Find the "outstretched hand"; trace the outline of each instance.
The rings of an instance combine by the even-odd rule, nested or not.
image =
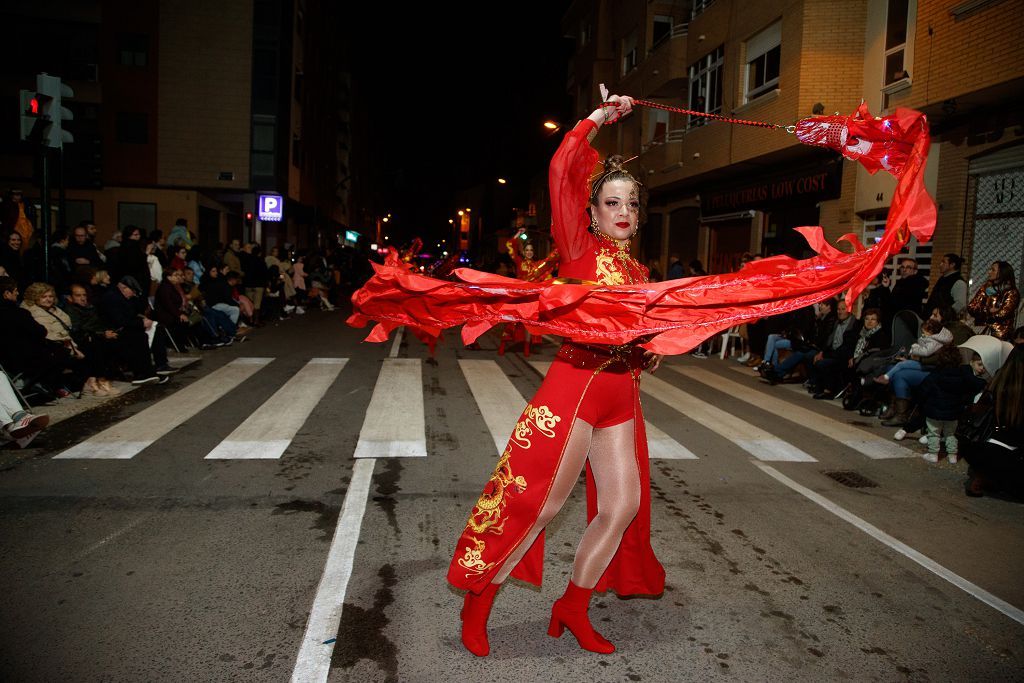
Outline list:
[[[602,105],[600,109],[603,113],[605,123],[613,123],[632,112],[635,100],[630,96],[610,95],[604,84],[600,84],[600,89],[602,100]]]

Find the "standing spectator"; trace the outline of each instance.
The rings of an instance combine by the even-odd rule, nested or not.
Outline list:
[[[69,234],[67,228],[61,228],[55,231],[50,247],[49,260],[49,281],[52,282],[57,291],[63,294],[67,292],[72,280],[72,267],[68,256]]]
[[[167,240],[167,244],[170,248],[174,249],[180,246],[184,246],[188,249],[192,249],[195,245],[195,240],[187,226],[187,220],[184,218],[178,218],[168,234]]]
[[[169,262],[169,257],[167,252],[162,230],[155,229],[150,232],[148,239],[148,243],[153,245],[150,253],[156,257],[162,268],[167,266]],[[162,278],[157,278],[158,283]]]
[[[256,326],[261,324],[261,311],[264,293],[268,280],[268,269],[259,245],[255,243],[248,243],[240,255],[244,269],[243,278],[243,285],[246,297],[253,303],[253,322]]]
[[[133,225],[128,225],[122,231],[122,237],[120,246],[118,250],[112,275],[113,280],[120,283],[125,277],[131,277],[137,284],[149,283],[151,278],[149,266],[141,229]],[[144,295],[149,293],[146,289]]]
[[[193,246],[188,252],[186,267],[192,270],[193,276],[192,284],[199,285],[206,270],[201,252],[199,246]]]
[[[164,265],[161,259],[157,255],[158,246],[156,242],[152,241],[147,241],[144,246],[147,261],[147,265],[149,276],[149,287],[148,291],[150,296],[154,295],[157,288],[163,280]]]
[[[305,264],[305,257],[299,257],[294,264],[292,277],[293,281],[293,286],[296,292],[296,301],[297,309],[302,307],[307,301],[307,292]]]
[[[968,287],[961,273],[962,259],[958,254],[948,253],[940,260],[939,271],[940,276],[932,290],[924,309],[926,313],[940,307],[950,307],[959,315],[967,306]]]
[[[695,277],[706,276],[707,273],[702,264],[700,260],[694,259],[689,264],[690,277]]]
[[[1008,340],[1014,328],[1018,305],[1020,304],[1020,294],[1016,286],[1014,270],[1007,261],[994,261],[990,267],[987,280],[979,289],[966,309],[974,317],[976,325],[984,327],[982,333],[991,335],[999,339]]]
[[[923,304],[928,291],[928,279],[919,274],[917,263],[913,258],[906,257],[899,260],[899,277],[894,286],[891,300],[893,312],[908,310],[921,317]]]
[[[958,462],[958,442],[955,435],[957,420],[973,397],[984,388],[985,383],[969,365],[963,365],[960,349],[949,344],[936,353],[937,362],[936,367],[921,384],[921,406],[925,419],[928,451],[923,457],[927,462],[937,463],[940,447],[944,445],[949,465]]]
[[[232,272],[237,272],[244,275],[244,272],[240,256],[241,250],[240,239],[232,239],[227,250],[225,252],[223,258],[223,273]]]
[[[892,304],[891,276],[889,270],[882,270],[869,286],[864,295],[863,304],[863,310],[876,309],[880,314],[880,324],[884,327],[888,328],[892,320],[893,311]]]
[[[684,266],[681,261],[680,254],[674,253],[670,256],[666,279],[667,280],[682,279],[686,275]]]
[[[265,262],[268,269],[277,266],[282,276],[283,292],[286,304],[285,308],[287,313],[291,302],[294,300],[296,292],[292,279],[293,264],[286,254],[282,260],[281,250],[277,247],[272,247],[269,254],[265,258]]]
[[[0,215],[0,222],[5,232],[16,232],[22,236],[22,253],[29,247],[35,230],[33,222],[33,216],[29,216],[31,209],[24,203],[22,191],[16,188],[11,188],[2,204],[2,215]]]
[[[0,266],[6,271],[6,275],[14,280],[21,286],[26,285],[26,275],[21,254],[22,238],[20,234],[16,232],[10,232],[0,246]]]
[[[72,240],[68,248],[67,254],[72,270],[76,271],[80,268],[85,267],[102,268],[103,261],[93,243],[89,241],[88,229],[80,224],[72,232]]]

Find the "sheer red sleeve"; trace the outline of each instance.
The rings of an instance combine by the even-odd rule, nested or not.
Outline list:
[[[522,261],[521,257],[516,246],[514,238],[510,238],[505,245],[509,255],[518,269]]]
[[[596,130],[596,124],[589,119],[585,119],[566,135],[551,161],[549,172],[549,186],[552,208],[552,231],[555,242],[564,261],[575,261],[591,246],[588,230],[590,219],[585,209],[589,198],[589,177],[600,155],[589,145],[588,134]]]

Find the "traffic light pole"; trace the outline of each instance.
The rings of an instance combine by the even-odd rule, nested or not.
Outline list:
[[[57,177],[58,187],[57,228],[67,228],[66,209],[66,203],[65,180],[64,174],[65,166],[65,157],[63,145],[58,148],[58,162]]]
[[[50,267],[50,254],[51,222],[49,192],[49,148],[43,144],[40,148],[41,160],[40,166],[41,174],[40,190],[41,190],[39,223],[42,231],[43,257],[43,269],[44,281],[49,283],[51,278]]]

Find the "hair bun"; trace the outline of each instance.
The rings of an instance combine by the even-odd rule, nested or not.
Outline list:
[[[609,173],[615,171],[624,171],[624,160],[623,156],[615,154],[608,157],[603,162],[605,173]]]

